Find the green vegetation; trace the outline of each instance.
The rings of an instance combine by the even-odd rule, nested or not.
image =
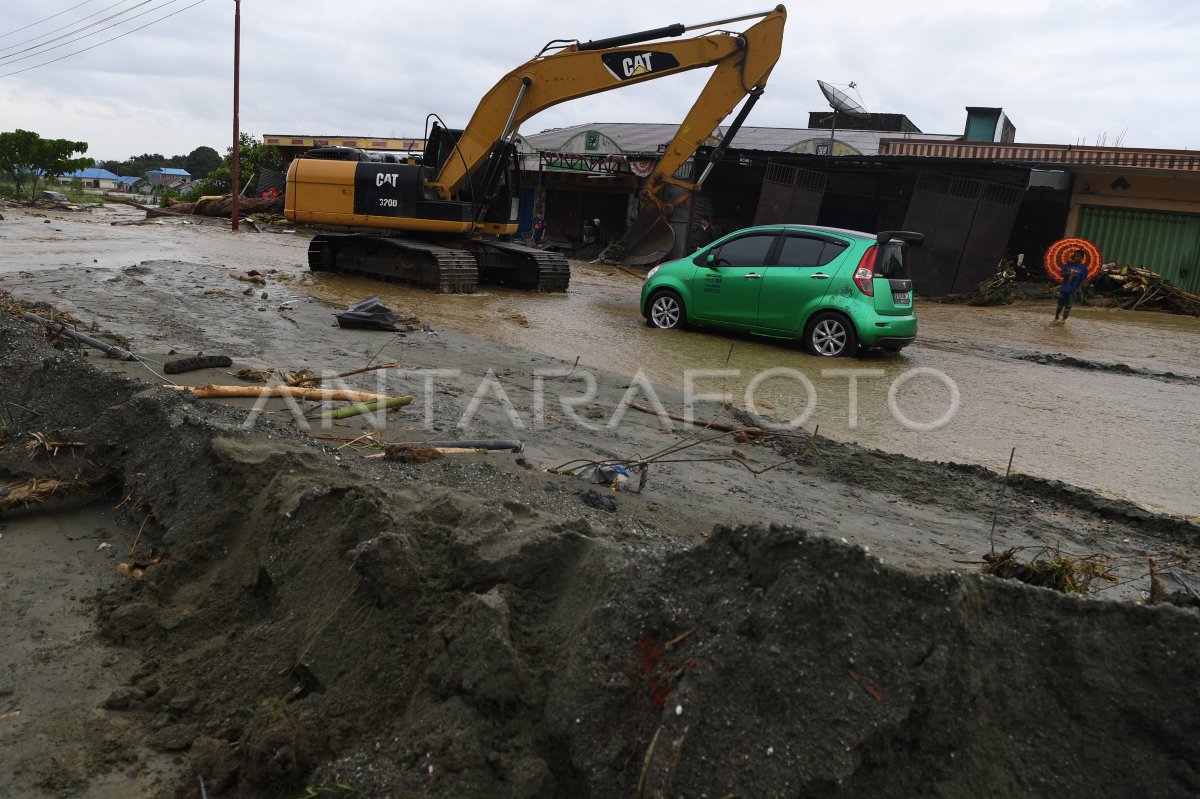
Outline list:
[[[145,153],[123,161],[113,160],[99,161],[98,166],[120,176],[128,176],[145,177],[146,173],[152,170],[162,168],[186,169],[194,180],[202,179],[221,163],[221,159],[217,151],[210,147],[200,146],[187,155],[177,155],[169,157],[156,153]]]
[[[215,149],[205,146],[201,146],[192,151],[186,158],[184,167],[190,174],[194,181],[206,178],[217,168],[221,165],[222,159]]]
[[[142,154],[123,161],[108,160],[99,162],[98,166],[120,176],[129,176],[144,177],[148,171],[161,168],[172,168],[187,169],[184,165],[187,157],[182,155],[173,156],[168,158],[160,154]]]
[[[250,181],[264,169],[284,171],[285,165],[279,151],[273,146],[260,143],[251,135],[242,132],[240,136],[239,159],[239,182],[243,191]],[[229,147],[219,167],[212,170],[205,179],[196,181],[184,196],[184,200],[193,201],[204,195],[223,195],[231,193],[233,148]]]
[[[94,165],[93,159],[84,157],[72,157],[77,153],[86,153],[88,146],[87,142],[75,142],[64,139],[44,139],[35,132],[18,129],[14,131],[0,133],[0,171],[11,183],[13,196],[19,198],[23,196],[32,198],[47,179],[59,176]]]

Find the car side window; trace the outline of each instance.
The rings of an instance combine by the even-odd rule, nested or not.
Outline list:
[[[738,238],[723,244],[715,254],[714,265],[719,266],[752,267],[765,265],[776,238],[775,234],[753,234]]]
[[[823,266],[831,262],[847,248],[845,244],[804,236],[790,235],[785,237],[778,260],[779,266],[808,267]]]

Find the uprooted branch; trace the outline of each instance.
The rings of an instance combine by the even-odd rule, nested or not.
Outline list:
[[[641,459],[623,459],[595,460],[577,459],[542,471],[557,474],[574,474],[580,469],[590,466],[620,466],[639,475],[639,484],[634,493],[640,493],[647,483],[649,466],[653,464],[678,463],[734,462],[757,476],[787,464],[807,459],[815,449],[819,429],[818,425],[808,439],[808,444],[799,455],[789,457],[762,468],[756,469],[745,461],[744,456],[736,452],[732,455],[692,458],[673,458],[669,457],[701,444],[708,443],[745,430],[741,428],[721,433],[709,438],[694,440],[690,438]]]
[[[320,383],[328,379],[330,380],[348,377],[370,371],[395,368],[400,365],[397,363],[388,363],[372,366],[368,366],[361,368],[344,372],[334,375],[325,376],[321,375],[309,375],[288,380],[288,386],[301,386],[312,384]]]
[[[34,478],[27,480],[0,484],[0,514],[16,509],[33,506],[44,502],[53,497],[81,493],[95,486],[100,481],[88,479],[73,479]]]

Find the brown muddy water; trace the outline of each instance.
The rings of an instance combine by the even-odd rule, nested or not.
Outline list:
[[[539,295],[489,287],[474,295],[442,295],[356,277],[307,273],[307,234],[230,233],[226,222],[111,225],[144,217],[138,210],[108,207],[83,214],[50,213],[46,219],[12,212],[0,232],[0,273],[78,265],[120,268],[162,258],[305,275],[299,286],[321,301],[342,307],[377,293],[395,310],[415,315],[434,327],[449,327],[593,368],[645,377],[700,394],[730,393],[738,406],[746,406],[747,387],[762,414],[777,423],[802,417],[806,430],[819,424],[822,434],[920,458],[981,464],[1002,471],[1014,446],[1014,471],[1052,478],[1128,499],[1155,510],[1200,518],[1200,413],[1200,318],[1078,307],[1066,327],[1050,326],[1052,303],[1029,301],[1002,308],[975,308],[926,302],[919,304],[920,331],[917,343],[902,352],[833,361],[811,357],[789,342],[693,331],[659,331],[646,328],[638,311],[640,273],[574,262],[571,290],[564,295]],[[1023,353],[1064,354],[1104,364],[1124,364],[1147,373],[1185,375],[1191,382],[1035,363],[1012,356]],[[712,399],[696,403],[696,417],[709,419],[719,407]],[[737,374],[707,375],[703,370],[733,370]]]
[[[1031,301],[1004,308],[975,308],[926,302],[919,305],[919,342],[902,352],[833,361],[808,356],[795,344],[754,337],[690,331],[658,331],[646,327],[638,311],[640,276],[608,267],[574,263],[571,290],[565,295],[539,295],[489,287],[472,296],[434,295],[414,289],[347,276],[312,275],[307,285],[313,296],[334,305],[346,305],[376,293],[393,309],[419,316],[425,323],[453,328],[590,367],[645,377],[699,394],[729,394],[740,408],[750,399],[768,422],[801,421],[807,430],[819,424],[822,434],[924,459],[976,463],[1003,471],[1015,446],[1014,471],[1059,479],[1171,513],[1200,517],[1197,454],[1200,450],[1200,385],[1141,376],[1040,364],[1011,357],[1016,353],[1062,353],[1102,363],[1122,363],[1146,371],[1200,377],[1200,320],[1164,314],[1078,308],[1066,327],[1049,326],[1054,306]],[[697,418],[710,418],[719,407],[715,400],[700,400],[695,404]],[[639,388],[633,401],[646,401]]]

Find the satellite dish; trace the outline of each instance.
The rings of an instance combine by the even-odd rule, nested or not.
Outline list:
[[[831,84],[818,80],[819,87],[831,106],[835,111],[850,115],[858,116],[867,115],[866,109],[859,103],[844,92]],[[855,84],[850,84],[852,88]]]

